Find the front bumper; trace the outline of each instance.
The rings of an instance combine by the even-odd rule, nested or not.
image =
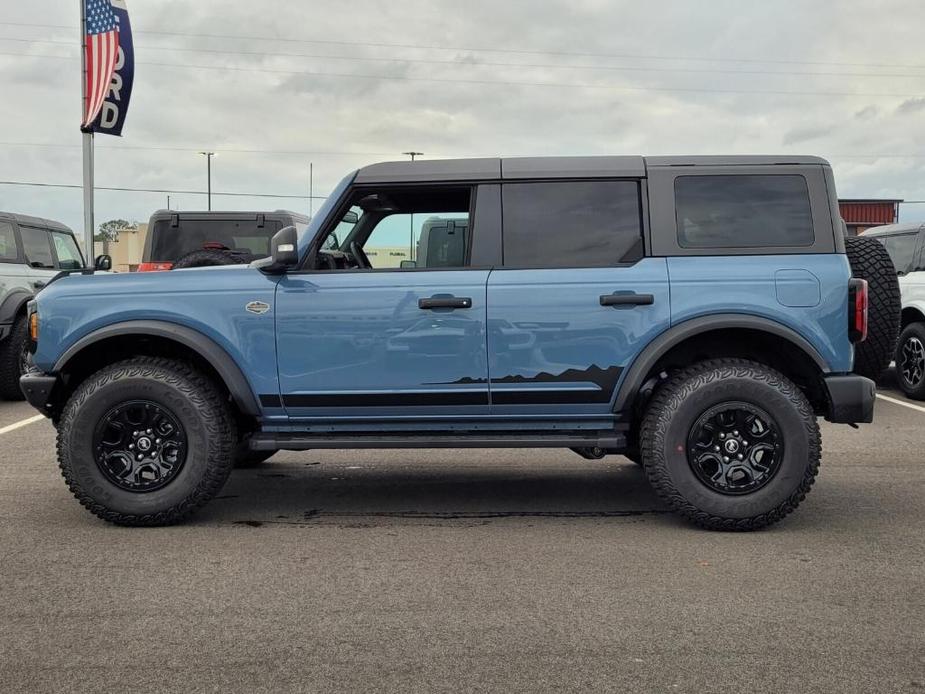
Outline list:
[[[34,407],[47,416],[51,416],[50,400],[52,392],[59,381],[59,377],[51,376],[37,370],[26,373],[20,377],[20,387],[28,402]]]
[[[859,423],[871,423],[873,419],[873,413],[876,396],[876,384],[870,379],[855,374],[826,376],[824,380],[828,395],[829,408],[826,417],[829,422],[854,424]]]

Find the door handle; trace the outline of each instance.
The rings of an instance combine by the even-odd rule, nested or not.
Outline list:
[[[43,281],[33,281],[32,284],[35,289],[40,289],[45,287],[47,282]]]
[[[628,293],[626,294],[617,294],[601,295],[599,298],[601,306],[611,306],[615,307],[624,306],[637,306],[652,305],[655,297],[651,294],[642,294]]]
[[[447,309],[458,309],[471,308],[472,304],[472,299],[467,297],[432,297],[430,298],[423,298],[419,299],[418,304],[419,308],[427,310],[444,308]]]

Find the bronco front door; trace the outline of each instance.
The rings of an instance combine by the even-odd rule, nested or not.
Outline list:
[[[354,190],[347,206],[338,213],[344,221],[328,232],[304,271],[287,274],[278,285],[276,302],[278,367],[282,402],[290,418],[318,420],[321,426],[353,426],[361,419],[365,426],[400,426],[402,422],[439,422],[440,418],[487,414],[486,288],[489,271],[469,266],[469,233],[470,189],[456,187],[431,190]]]

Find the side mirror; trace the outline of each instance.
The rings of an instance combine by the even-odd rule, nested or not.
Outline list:
[[[94,269],[98,271],[110,271],[112,267],[112,259],[110,255],[104,255],[96,256],[94,263]]]
[[[298,248],[298,233],[295,226],[287,226],[275,233],[270,242],[270,257],[254,261],[253,265],[268,273],[282,273],[297,266],[299,261]]]
[[[412,260],[402,260],[400,263],[400,269],[409,269],[417,267],[417,262]]]
[[[342,222],[351,224],[355,224],[360,220],[358,215],[355,211],[349,210],[343,216]]]

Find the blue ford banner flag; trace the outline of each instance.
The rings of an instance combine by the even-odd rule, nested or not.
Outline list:
[[[91,132],[121,136],[130,100],[134,78],[134,53],[130,20],[124,0],[109,0],[118,24],[118,54],[110,83],[98,115],[90,128]]]

